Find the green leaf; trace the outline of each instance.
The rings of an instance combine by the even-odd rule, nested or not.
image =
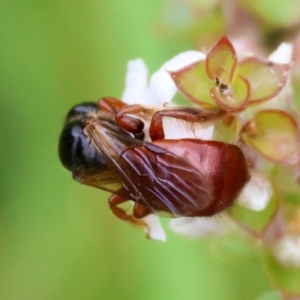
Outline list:
[[[282,89],[285,85],[288,76],[289,66],[288,64],[277,64],[270,61],[253,57],[249,57],[239,63],[237,70],[237,75],[241,76],[246,79],[249,83],[250,87],[250,101],[253,103],[263,102],[269,100],[277,95]]]
[[[295,119],[289,114],[283,111],[270,109],[261,111],[256,114],[253,119],[248,122],[244,127],[242,137],[246,144],[247,144],[258,152],[267,159],[276,163],[289,164],[296,164],[299,160],[299,134],[298,125]]]

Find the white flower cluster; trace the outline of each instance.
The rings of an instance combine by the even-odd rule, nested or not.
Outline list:
[[[167,103],[171,103],[177,89],[169,73],[171,71],[176,71],[197,61],[205,59],[205,54],[198,51],[188,51],[180,54],[167,61],[159,70],[152,75],[148,84],[148,74],[147,67],[141,58],[128,63],[125,89],[122,98],[123,101],[129,104],[139,104],[147,106],[163,107]],[[232,226],[232,222],[225,212],[215,217],[203,218],[178,218],[172,219],[169,223],[169,227],[175,232],[192,238],[207,235],[224,233]],[[239,200],[239,204],[255,211],[263,210],[267,206],[272,194],[272,189],[267,178],[258,171],[251,172],[251,179],[240,194]],[[145,222],[149,225],[147,236],[154,239],[165,241],[166,236],[158,217],[153,214],[144,218]],[[274,62],[285,63],[290,62],[292,51],[291,45],[283,44],[268,58]],[[178,131],[178,127],[173,134],[174,128],[167,122],[163,123],[165,133],[170,135],[170,137],[179,139],[186,137],[186,133]],[[287,85],[276,98],[268,101],[266,105],[280,107],[284,101],[279,101],[284,98],[289,90],[289,85]],[[204,133],[200,134],[200,138],[209,139],[213,133],[213,127]],[[289,243],[283,241],[280,245],[280,249]],[[297,240],[293,247],[297,245],[300,252],[300,245]]]

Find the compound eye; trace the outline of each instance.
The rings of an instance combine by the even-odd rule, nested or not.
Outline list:
[[[72,118],[80,118],[80,117],[85,115],[90,112],[99,110],[99,108],[95,102],[86,102],[77,105],[71,108],[66,117],[66,122],[67,122]]]
[[[75,171],[80,168],[84,168],[86,169],[95,167],[100,168],[106,166],[106,158],[100,153],[98,153],[87,137],[83,131],[83,124],[80,119],[66,124],[60,136],[59,145],[59,154],[60,160],[64,167],[70,171]]]

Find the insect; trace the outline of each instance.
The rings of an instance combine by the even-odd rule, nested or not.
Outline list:
[[[59,143],[59,155],[62,163],[73,175],[74,179],[83,184],[95,187],[113,193],[109,200],[110,209],[118,218],[134,223],[138,223],[140,219],[152,213],[166,215],[173,217],[182,217],[211,216],[224,210],[232,204],[249,178],[246,160],[239,147],[224,142],[194,138],[168,139],[162,122],[165,117],[182,120],[188,124],[211,124],[223,117],[225,113],[221,110],[209,111],[203,111],[199,108],[193,107],[165,108],[159,109],[149,108],[138,105],[128,105],[113,98],[103,98],[97,103],[90,102],[78,105],[72,108],[67,115]],[[118,205],[131,199],[134,203],[133,212],[129,214]]]

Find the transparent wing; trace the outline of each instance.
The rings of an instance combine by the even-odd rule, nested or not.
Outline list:
[[[208,206],[213,199],[214,192],[212,182],[200,172],[197,168],[190,164],[185,155],[179,156],[160,146],[150,143],[145,143],[133,138],[114,123],[108,120],[95,119],[86,126],[85,131],[96,149],[107,156],[108,165],[122,184],[129,194],[131,199],[148,207],[155,212],[168,212],[175,216],[188,216]],[[183,147],[183,151],[188,153],[188,147]]]
[[[107,168],[103,169],[103,168],[99,169],[95,168],[85,169],[83,168],[73,173],[73,178],[83,184],[95,187],[112,193],[118,193],[120,194],[122,186],[120,179],[116,176],[114,172],[107,167]],[[127,195],[123,194],[121,195],[125,196]]]

